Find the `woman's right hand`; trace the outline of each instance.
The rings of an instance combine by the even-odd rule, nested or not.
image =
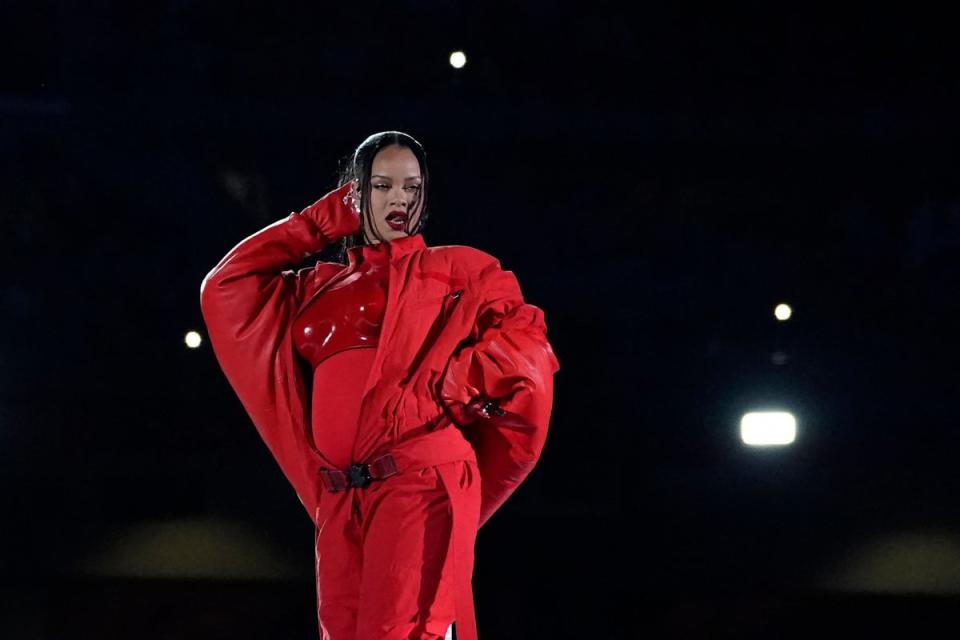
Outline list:
[[[356,233],[360,229],[359,208],[359,198],[356,181],[350,181],[329,192],[312,205],[306,208],[302,213],[308,217],[316,224],[326,241],[333,242],[342,237]]]

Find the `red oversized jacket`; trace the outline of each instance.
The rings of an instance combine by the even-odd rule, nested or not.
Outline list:
[[[547,339],[543,311],[524,301],[514,273],[503,270],[497,258],[467,246],[426,246],[420,234],[390,241],[387,298],[381,333],[360,411],[361,433],[381,430],[392,443],[445,413],[461,428],[476,451],[482,484],[481,527],[532,471],[542,452],[552,408],[553,376],[560,366]],[[357,217],[345,199],[349,183],[333,191],[299,213],[295,212],[240,241],[208,274],[201,285],[201,307],[215,355],[249,415],[315,524],[319,492],[319,467],[333,467],[312,444],[309,378],[296,359],[290,330],[297,314],[312,298],[355,270],[353,255],[348,265],[325,262],[294,271],[292,267],[357,227]],[[479,399],[496,399],[506,414],[498,417],[476,418],[465,406]]]

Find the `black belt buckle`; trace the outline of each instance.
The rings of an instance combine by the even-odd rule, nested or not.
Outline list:
[[[354,464],[348,469],[347,476],[350,482],[351,486],[355,487],[364,488],[370,483],[371,479],[368,464]]]

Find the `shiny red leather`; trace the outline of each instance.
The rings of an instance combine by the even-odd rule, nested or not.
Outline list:
[[[299,356],[315,369],[326,359],[343,350],[361,348],[375,348],[378,344],[386,302],[386,251],[382,245],[362,246],[362,259],[356,271],[327,289],[323,294],[312,301],[300,313],[293,324],[293,342]]]

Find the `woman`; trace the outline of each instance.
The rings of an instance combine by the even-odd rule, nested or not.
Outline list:
[[[428,174],[423,148],[410,135],[387,131],[371,136],[356,149],[342,185],[299,213],[293,213],[243,240],[207,275],[201,287],[201,304],[214,352],[224,372],[316,526],[316,571],[320,633],[324,640],[441,639],[453,621],[460,640],[476,639],[471,583],[476,532],[529,474],[542,452],[552,406],[553,375],[560,367],[547,339],[542,310],[524,302],[515,277],[487,253],[465,246],[427,247],[420,232],[425,221]],[[342,238],[345,264],[321,261],[297,271],[290,268]]]

